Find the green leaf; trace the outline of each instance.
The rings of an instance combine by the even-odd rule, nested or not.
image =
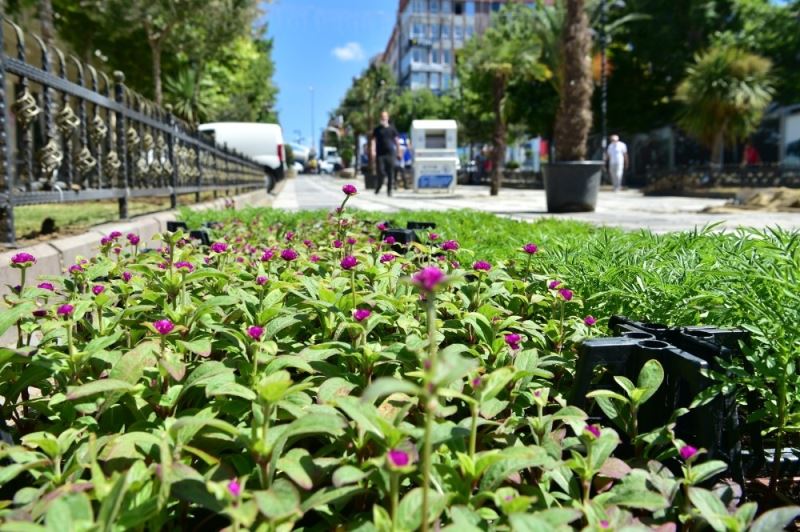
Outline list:
[[[694,484],[698,484],[714,476],[723,472],[728,468],[725,462],[717,460],[710,461],[691,466],[691,479]]]
[[[128,476],[127,472],[118,477],[114,483],[109,494],[102,501],[98,515],[98,523],[102,531],[108,532],[114,529],[114,524],[122,506],[123,501],[129,488]]]
[[[531,467],[542,467],[546,468],[553,464],[553,460],[547,453],[544,448],[533,446],[526,447],[510,447],[502,450],[500,454],[501,458],[489,467],[481,480],[481,491],[491,491],[495,489],[507,479],[512,474]]]
[[[278,460],[277,466],[278,470],[282,471],[298,485],[305,490],[311,490],[313,487],[314,478],[317,472],[317,468],[308,450],[301,448],[292,448]]]
[[[750,532],[771,532],[785,529],[791,522],[800,516],[800,506],[788,506],[786,507],[773,509],[768,511],[762,515],[755,521],[750,529]]]
[[[204,338],[188,342],[180,340],[176,341],[179,345],[188,351],[202,357],[207,357],[211,355],[212,348],[210,339]]]
[[[356,486],[349,486],[340,488],[324,488],[315,492],[301,504],[301,512],[306,512],[334,502],[342,501],[350,498],[357,494],[367,490]]]
[[[300,322],[299,320],[292,316],[281,316],[270,321],[265,327],[264,334],[265,339],[272,339],[277,337],[280,332]]]
[[[509,521],[514,532],[548,532],[556,530],[550,523],[533,514],[527,514],[517,513],[509,516]]]
[[[238,397],[248,401],[255,401],[257,396],[252,390],[244,386],[234,382],[225,382],[221,383],[213,383],[206,387],[206,397]]]
[[[69,387],[66,397],[69,400],[73,400],[85,398],[99,393],[122,392],[131,392],[136,388],[127,382],[120,380],[108,378],[110,379],[102,379],[94,381],[75,387]]]
[[[109,375],[113,379],[117,379],[131,384],[135,384],[142,378],[145,368],[154,366],[156,363],[156,354],[159,347],[157,341],[149,340],[139,344],[122,356],[112,368]]]
[[[256,390],[262,400],[268,403],[274,403],[283,398],[286,393],[291,387],[293,383],[290,373],[284,370],[281,370],[261,378],[256,387]]]
[[[22,318],[29,316],[36,306],[33,302],[24,302],[9,308],[4,308],[0,309],[0,337],[11,327],[17,323]]]
[[[314,414],[296,419],[290,423],[276,441],[272,449],[272,454],[270,466],[270,476],[276,469],[278,460],[282,454],[284,448],[289,441],[295,438],[311,435],[319,435],[340,436],[344,431],[346,424],[342,418],[338,415]]]
[[[719,498],[713,493],[705,489],[694,487],[690,487],[688,492],[689,498],[692,503],[709,525],[717,532],[726,532],[726,527],[724,519],[728,514],[725,506]]]
[[[289,482],[283,479],[277,479],[267,491],[257,491],[253,493],[257,505],[259,510],[264,516],[273,521],[279,521],[295,515],[299,516],[301,514],[300,503],[300,497],[295,487]]]
[[[646,510],[652,512],[669,507],[669,503],[663,495],[649,490],[648,483],[648,477],[645,471],[635,469],[618,484],[613,487],[611,492],[612,496],[608,502],[630,508]]]
[[[514,371],[510,368],[505,368],[505,367],[494,371],[486,376],[482,387],[479,394],[479,402],[484,403],[493,399],[505,388],[514,376]]]
[[[398,527],[402,530],[415,530],[419,529],[422,523],[422,495],[423,493],[421,488],[414,488],[405,495],[398,505],[398,512],[397,519]],[[447,502],[447,498],[432,489],[429,493],[428,522],[434,520],[442,511],[445,507]]]
[[[651,359],[644,364],[639,374],[636,387],[645,391],[637,404],[643,404],[658,390],[662,383],[664,378],[664,371],[662,366],[656,359]]]
[[[340,487],[345,485],[357,483],[358,482],[367,476],[367,473],[356,467],[351,465],[343,465],[335,471],[332,478],[332,482],[335,487]]]
[[[361,400],[367,402],[372,403],[378,398],[396,393],[401,393],[413,396],[418,395],[421,391],[419,387],[407,381],[397,378],[383,377],[375,380],[369,385],[362,395]]]

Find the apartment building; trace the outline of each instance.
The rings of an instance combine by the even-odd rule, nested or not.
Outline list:
[[[396,23],[382,58],[390,66],[397,77],[400,86],[413,89],[428,88],[437,93],[448,90],[454,83],[455,52],[475,34],[481,34],[489,24],[492,13],[498,11],[507,0],[498,1],[476,0],[399,0]]]

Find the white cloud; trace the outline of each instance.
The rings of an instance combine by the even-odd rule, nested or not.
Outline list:
[[[334,48],[331,53],[341,61],[357,61],[365,58],[365,52],[359,43],[355,42],[348,42],[343,46]]]

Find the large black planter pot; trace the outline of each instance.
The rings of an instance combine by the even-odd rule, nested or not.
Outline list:
[[[366,172],[364,176],[365,182],[365,188],[369,190],[374,190],[377,186],[378,180],[378,176],[370,172]]]
[[[542,166],[548,212],[558,213],[567,212],[583,212],[595,210],[604,161],[570,161],[549,163]]]

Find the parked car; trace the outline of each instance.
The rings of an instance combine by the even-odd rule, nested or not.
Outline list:
[[[328,160],[319,160],[318,163],[318,170],[320,174],[333,174],[337,170],[336,165],[332,162]]]
[[[306,166],[310,160],[311,148],[295,143],[289,143],[290,148],[291,146],[294,161],[299,162],[303,165]]]
[[[275,183],[284,177],[286,166],[284,150],[284,141],[281,126],[277,124],[244,122],[215,122],[217,123],[200,124],[199,130],[221,145],[227,144],[228,148],[234,149],[248,156],[260,164],[264,165],[267,171],[267,189],[271,191]]]
[[[292,164],[292,169],[297,173],[301,173],[303,172],[305,168],[303,164],[302,163],[298,161],[294,161]]]

